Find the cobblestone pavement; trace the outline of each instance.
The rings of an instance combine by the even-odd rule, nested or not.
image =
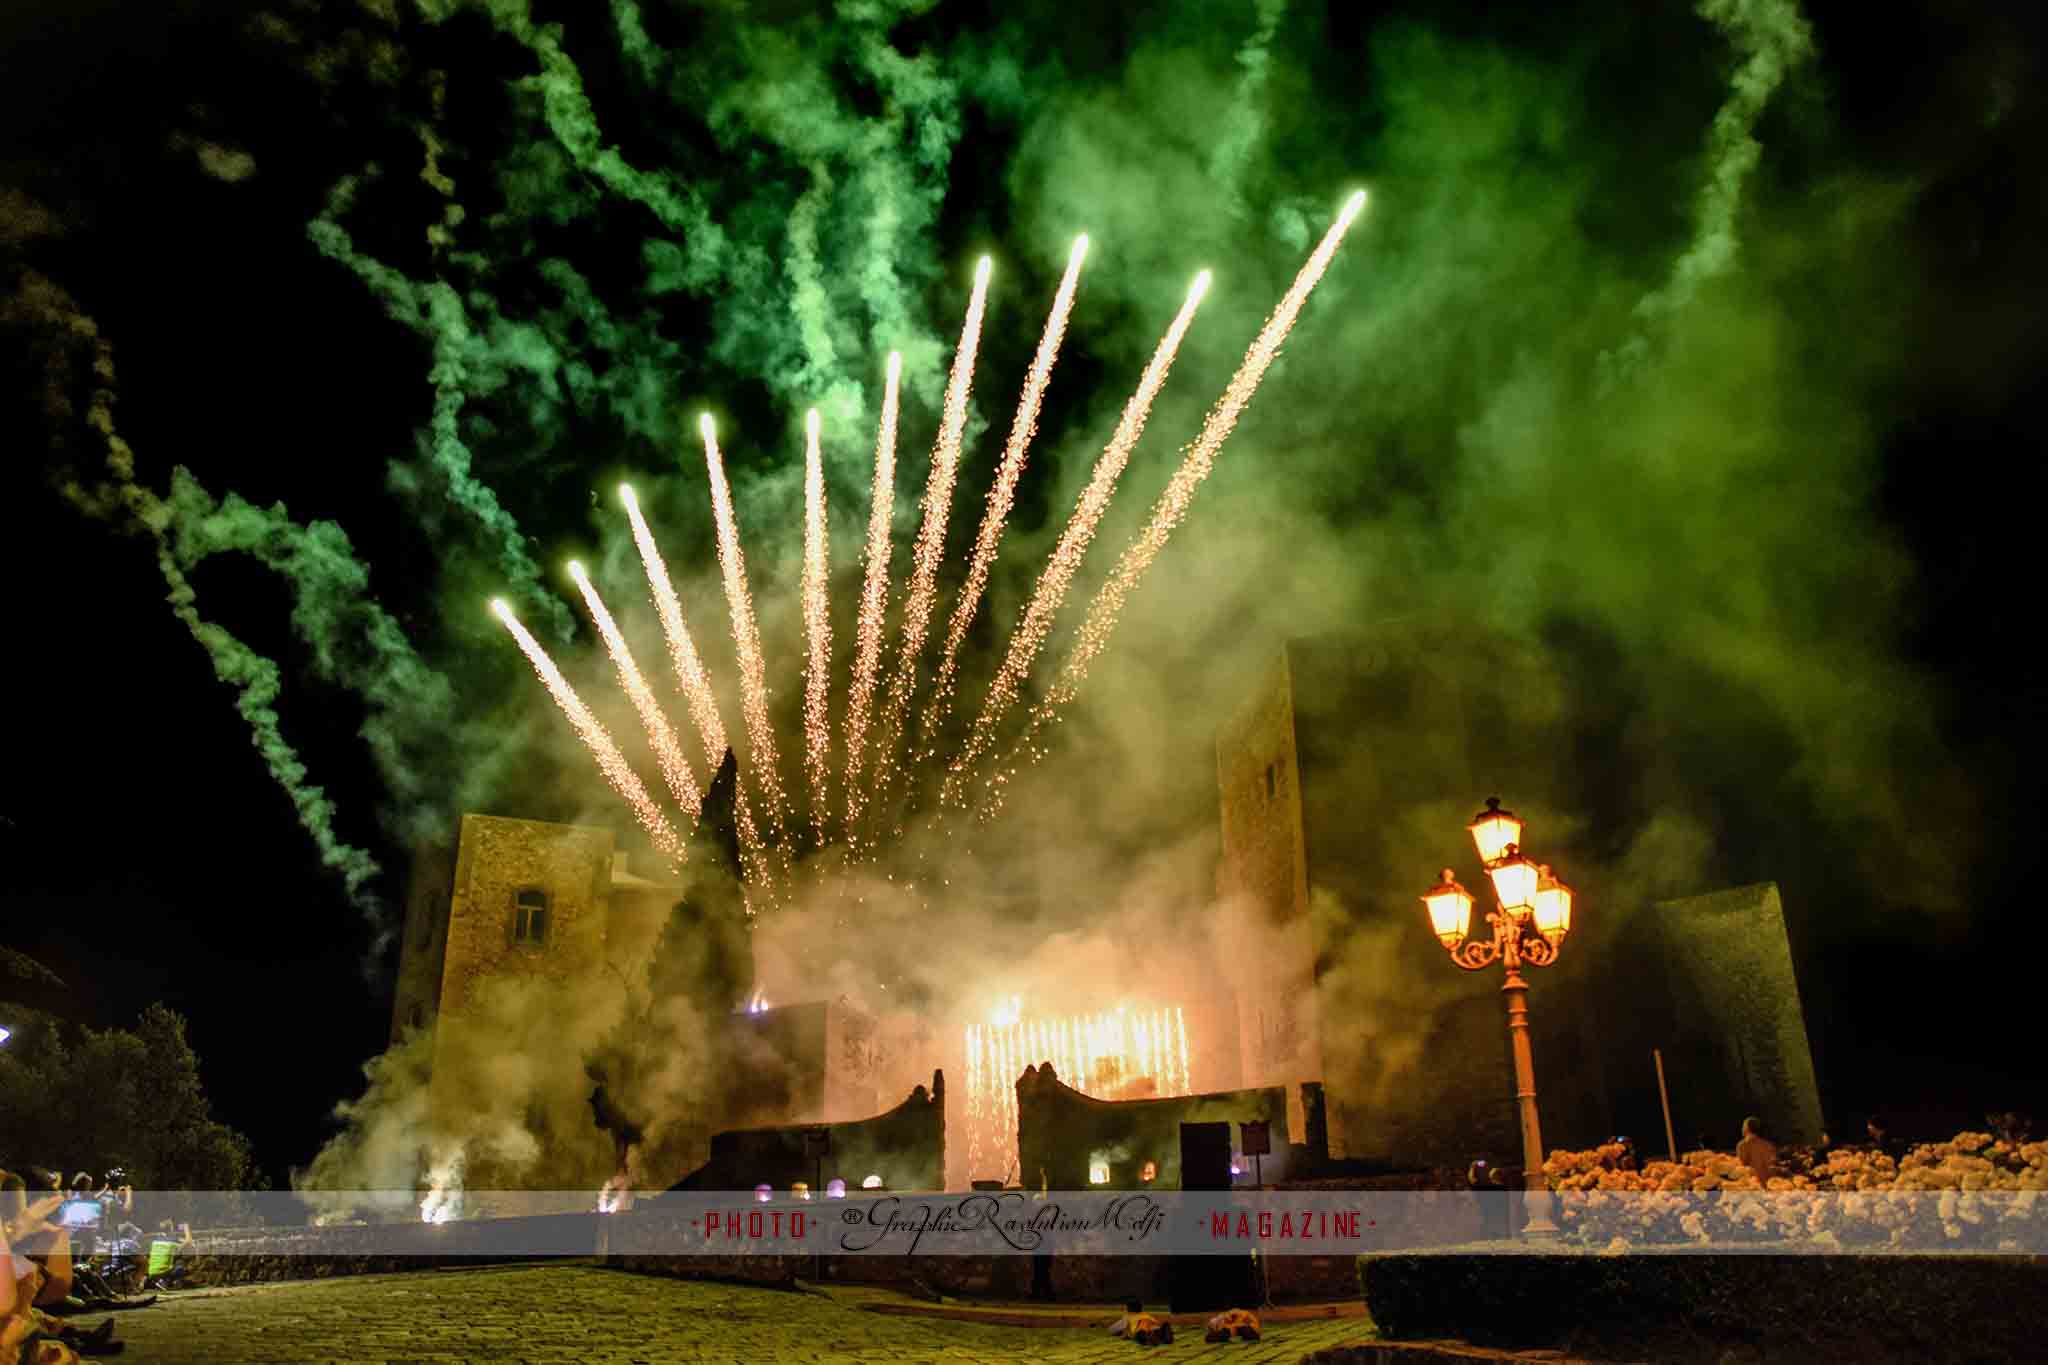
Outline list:
[[[130,1343],[122,1360],[144,1365],[318,1365],[323,1362],[487,1362],[491,1365],[625,1365],[642,1362],[807,1362],[896,1361],[925,1365],[1026,1361],[1078,1365],[1135,1359],[1294,1363],[1311,1350],[1362,1338],[1371,1328],[1358,1317],[1269,1324],[1264,1342],[1209,1345],[1187,1332],[1171,1347],[1144,1349],[1095,1329],[1010,1327],[878,1314],[817,1294],[655,1278],[578,1264],[434,1272],[245,1286],[168,1296],[151,1309],[119,1315],[118,1335]]]

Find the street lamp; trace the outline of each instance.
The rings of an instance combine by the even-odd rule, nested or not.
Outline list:
[[[1500,960],[1505,969],[1504,991],[1513,1055],[1525,1170],[1526,1235],[1533,1239],[1555,1237],[1559,1231],[1551,1219],[1551,1201],[1543,1173],[1543,1157],[1527,1019],[1527,984],[1520,972],[1524,962],[1540,968],[1554,963],[1571,926],[1572,892],[1550,869],[1521,855],[1522,821],[1491,797],[1468,827],[1494,890],[1498,909],[1486,916],[1492,932],[1486,937],[1467,938],[1474,899],[1456,880],[1452,869],[1444,868],[1439,884],[1422,897],[1434,932],[1459,968],[1477,972]]]

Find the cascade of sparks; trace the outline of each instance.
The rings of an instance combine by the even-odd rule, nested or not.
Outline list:
[[[761,647],[732,501],[711,415],[701,415],[700,424],[717,532],[718,554],[728,604],[740,675],[743,713],[751,751],[750,771],[764,802],[764,821],[771,832],[786,826],[787,804],[781,785],[775,739],[769,712]]]
[[[1091,1016],[1039,1019],[1008,1013],[986,1025],[969,1025],[965,1031],[969,1178],[1008,1177],[1018,1165],[1016,1082],[1025,1067],[1051,1061],[1058,1078],[1073,1088],[1098,1099],[1168,1098],[1192,1093],[1184,1012],[1178,1008],[1135,1011],[1122,1008]]]
[[[885,389],[877,441],[865,557],[863,589],[858,618],[854,668],[849,691],[845,741],[846,755],[847,829],[851,838],[860,817],[864,789],[861,782],[865,754],[866,732],[875,688],[883,639],[892,538],[896,442],[901,364],[900,353],[889,353]]]
[[[616,667],[620,681],[641,720],[662,775],[673,798],[694,818],[701,812],[702,796],[676,734],[635,662],[626,641],[580,562],[571,561],[568,569]]]
[[[884,696],[879,698],[889,584],[901,359],[891,353],[879,428],[845,736],[846,838],[858,849],[863,815],[882,799],[897,771],[924,645],[930,632],[991,272],[986,257],[979,261],[947,384],[905,593],[899,654]],[[994,814],[1019,763],[1042,756],[1039,734],[1075,696],[1128,600],[1179,524],[1367,198],[1351,197],[1258,334],[1134,540],[1091,604],[1069,652],[1008,758],[985,776],[981,817]],[[1062,1075],[1092,1093],[1120,1093],[1141,1080],[1164,1093],[1185,1093],[1189,1078],[1185,1024],[1178,1011],[1051,1021],[1023,1021],[1013,1017],[969,1033],[970,1156],[981,1159],[980,1126],[1015,1122],[1013,1080],[1027,1059],[1052,1060]],[[967,740],[948,768],[941,800],[962,808],[978,762],[992,750],[1000,724],[1019,698],[1211,282],[1202,271],[1144,371],[1024,609]],[[712,417],[699,419],[750,750],[747,779],[765,811],[759,829],[744,786],[733,793],[748,899],[770,887],[769,848],[788,870],[790,811],[781,780],[759,632],[731,495]],[[1068,322],[1089,242],[1077,237],[1026,380],[951,618],[914,758],[932,757],[957,681],[959,655],[985,592]],[[805,765],[815,838],[826,841],[830,775],[830,673],[829,532],[818,413],[807,413],[802,606],[808,642],[804,681]],[[631,487],[619,488],[676,675],[714,773],[730,751],[717,702],[664,562]],[[613,786],[663,853],[682,857],[682,840],[603,727],[502,600],[491,604]],[[694,819],[706,801],[680,741],[588,575],[574,563],[569,567],[650,741],[670,794]],[[994,1150],[1015,1154],[1013,1130]]]
[[[924,499],[923,520],[913,550],[912,574],[904,604],[901,650],[885,703],[883,725],[875,759],[874,795],[879,797],[889,786],[917,677],[917,661],[928,631],[937,594],[936,579],[944,548],[945,533],[967,415],[974,367],[992,262],[984,256],[977,265],[974,285],[947,386],[941,422]]]
[[[1076,505],[1075,510],[1046,564],[962,751],[951,764],[941,798],[948,805],[962,804],[969,771],[992,745],[996,728],[1014,703],[1093,538],[1119,479],[1145,426],[1152,405],[1167,378],[1179,348],[1210,285],[1212,276],[1206,269],[1196,276],[1182,307],[1158,345]]]
[[[974,619],[997,554],[1000,540],[1036,429],[1043,398],[1065,334],[1089,240],[1085,233],[1076,238],[1037,350],[1027,374],[1010,433],[986,499],[985,510],[970,557],[967,577],[961,588],[947,632],[931,698],[921,724],[920,742],[929,748],[945,719],[955,681],[959,650]]]
[[[707,762],[714,771],[721,763],[728,745],[716,700],[681,610],[680,601],[631,486],[622,484],[619,490],[664,631],[678,684],[685,696],[705,750]]]
[[[1030,724],[1006,763],[989,777],[981,813],[985,819],[1000,809],[1005,786],[1018,761],[1043,755],[1035,740],[1044,726],[1077,694],[1091,664],[1107,644],[1124,603],[1185,516],[1198,489],[1280,349],[1306,301],[1328,267],[1345,234],[1366,205],[1366,192],[1360,191],[1350,198],[1252,343],[1240,367],[1211,411],[1157,503],[1149,522],[1124,555],[1090,607],[1074,645],[1045,698],[1033,709]]]
[[[704,747],[708,768],[715,777],[729,747],[715,696],[695,646],[665,564],[630,485],[621,485],[619,491],[662,625],[673,667]],[[763,847],[745,792],[736,785],[733,797],[735,824],[758,881],[765,881],[766,869],[762,861]]]
[[[578,696],[537,640],[526,630],[503,600],[495,599],[490,608],[508,629],[552,696],[596,760],[607,781],[632,810],[658,849],[669,857],[682,857],[681,841],[660,807],[656,804],[607,731]]]
[[[806,736],[805,763],[810,786],[813,827],[817,842],[822,846],[825,836],[829,738],[828,692],[831,661],[831,631],[828,596],[829,549],[818,410],[812,408],[806,417],[805,550],[802,586],[802,605],[807,629],[808,661],[805,673],[804,717]]]

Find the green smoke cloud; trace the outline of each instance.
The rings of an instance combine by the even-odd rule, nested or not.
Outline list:
[[[222,530],[257,530],[270,549],[303,536],[302,553],[270,557],[302,591],[294,622],[321,645],[323,671],[339,672],[328,627],[350,580],[364,580],[336,527],[302,532],[277,513],[266,519],[233,498],[226,507],[212,501],[184,469],[177,470],[173,497],[164,500],[137,481],[134,454],[115,428],[113,416],[115,375],[112,348],[64,290],[32,270],[24,270],[0,314],[0,322],[26,330],[45,355],[47,409],[59,420],[74,412],[73,384],[89,384],[83,422],[104,444],[105,477],[96,478],[71,469],[59,474],[59,489],[78,509],[152,538],[171,609],[206,654],[216,677],[234,689],[236,709],[249,727],[251,742],[289,800],[324,864],[339,877],[346,895],[380,930],[370,960],[380,954],[389,928],[373,885],[381,870],[371,853],[344,840],[336,830],[336,808],[284,735],[277,707],[283,689],[279,667],[216,622],[202,617],[188,569],[222,548],[255,548],[252,540],[234,545]],[[419,672],[408,645],[384,628],[370,642],[372,648]],[[336,566],[346,569],[338,585],[331,575]]]

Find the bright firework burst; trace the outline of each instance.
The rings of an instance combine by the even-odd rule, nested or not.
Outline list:
[[[1265,324],[1155,506],[1151,519],[1124,555],[1090,607],[1073,648],[1044,700],[1033,709],[1030,725],[1006,764],[990,777],[982,812],[985,818],[1000,807],[1004,787],[1019,758],[1034,759],[1043,752],[1034,741],[1041,730],[1077,694],[1091,664],[1106,645],[1125,601],[1185,516],[1198,489],[1280,349],[1306,301],[1327,268],[1345,234],[1366,205],[1366,193],[1360,190],[1348,201]]]
[[[966,776],[990,747],[997,726],[1012,705],[1047,635],[1113,494],[1115,485],[1144,429],[1153,402],[1165,382],[1180,345],[1212,280],[1206,269],[1197,275],[1179,312],[1159,344],[1076,505],[1075,511],[1045,566],[964,748],[951,764],[941,799],[949,805],[961,802]]]
[[[894,500],[895,456],[901,365],[900,353],[890,352],[877,442],[865,558],[863,590],[857,625],[855,662],[848,700],[846,746],[847,825],[850,837],[860,817],[863,789],[861,782],[867,729],[883,641]]]
[[[768,830],[777,832],[787,825],[787,807],[781,783],[774,733],[768,709],[768,696],[760,640],[730,493],[712,419],[708,412],[699,418],[717,531],[718,553],[730,615],[740,675],[742,707],[751,750],[750,772],[763,800]]]
[[[1018,1167],[1016,1082],[1025,1067],[1050,1062],[1063,1083],[1098,1099],[1169,1098],[1192,1093],[1184,1013],[1180,1008],[1134,1010],[1122,1007],[1091,1016],[1038,1019],[1020,1014],[1014,1002],[983,1025],[968,1025],[963,1040],[967,1063],[966,1128],[970,1178],[1009,1177]]]
[[[887,697],[875,761],[874,788],[877,796],[886,791],[896,767],[896,751],[901,740],[917,678],[917,663],[932,617],[937,594],[936,584],[968,407],[992,261],[984,256],[977,265],[973,291],[949,378],[939,434],[935,446],[924,501],[923,521],[913,549],[912,575],[904,606],[901,649]]]
[[[986,499],[986,508],[969,561],[968,575],[962,586],[948,630],[932,695],[921,726],[920,742],[928,747],[943,723],[954,685],[960,647],[973,621],[998,551],[999,543],[1036,427],[1045,391],[1063,339],[1090,239],[1084,234],[1077,237],[1026,380],[1005,448]]]
[[[938,571],[958,468],[991,264],[981,259],[948,381],[906,592],[898,661],[879,715],[875,714],[888,588],[901,359],[890,355],[877,449],[846,734],[847,836],[856,839],[862,814],[888,787],[917,683],[918,661],[936,609]],[[1074,695],[1110,636],[1121,608],[1179,523],[1365,200],[1361,192],[1347,203],[1266,323],[1186,454],[1141,535],[1125,552],[1082,623],[1077,641],[1008,761],[989,778],[982,815],[992,814],[1020,755],[1038,756],[1037,734]],[[1040,651],[1210,282],[1200,273],[1128,402],[1024,611],[964,749],[948,766],[944,798],[957,805]],[[948,636],[924,736],[934,738],[955,678],[958,651],[983,595],[1070,311],[1088,239],[1077,239],[1004,447]],[[729,487],[709,414],[700,421],[750,748],[749,780],[767,808],[770,832],[788,827],[761,648]],[[818,421],[807,418],[803,605],[808,642],[804,693],[805,751],[816,835],[823,840],[829,769],[829,546]],[[724,760],[726,741],[714,696],[666,569],[631,488],[620,489],[680,685],[714,768]],[[613,785],[664,852],[679,853],[680,841],[614,744],[538,645],[501,602],[493,604]],[[573,570],[679,804],[694,813],[702,801],[680,747],[587,576]],[[994,1074],[1035,1048],[1074,1058],[1091,1081],[1092,1029],[1068,1022],[1016,1035],[997,1028],[970,1062],[974,1074]],[[1115,1050],[1142,1054],[1145,1073],[1161,1086],[1187,1084],[1186,1031],[1178,1016],[1132,1020],[1133,1040]],[[768,885],[767,843],[754,825],[744,790],[734,792],[749,889]],[[862,782],[872,747],[872,779]]]
[[[827,583],[829,559],[826,498],[822,465],[819,412],[813,407],[806,417],[805,548],[802,588],[802,603],[808,638],[808,659],[805,675],[804,717],[806,736],[805,764],[810,786],[813,825],[817,842],[824,843],[828,773],[829,723],[828,687],[831,662],[831,632]]]
[[[616,666],[621,685],[640,717],[663,777],[677,803],[694,817],[701,811],[702,795],[668,719],[639,670],[623,636],[580,562],[571,561],[568,568]]]
[[[658,849],[672,857],[682,856],[682,843],[660,807],[656,804],[607,731],[578,696],[538,641],[525,629],[503,599],[494,599],[490,607],[514,638],[595,759],[608,782],[633,811]]]

